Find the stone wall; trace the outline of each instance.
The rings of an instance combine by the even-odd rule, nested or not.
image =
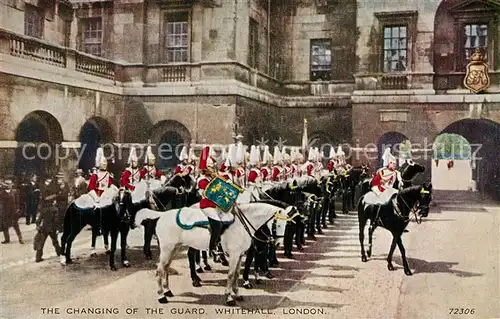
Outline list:
[[[339,80],[351,80],[354,72],[354,69],[357,31],[356,30],[356,1],[352,0],[337,2],[334,4],[322,7],[317,7],[318,1],[306,0],[296,1],[295,14],[289,28],[292,40],[293,72],[292,81],[309,81],[310,77],[310,39],[331,39],[332,47],[332,79]],[[331,1],[325,1],[327,4]]]
[[[310,138],[317,137],[324,141],[330,141],[335,145],[338,143],[346,143],[350,141],[352,137],[351,124],[351,107],[335,107],[334,103],[330,107],[320,108],[278,108],[274,106],[246,98],[240,97],[237,100],[237,116],[240,127],[240,131],[244,137],[244,142],[250,144],[254,144],[263,139],[268,141],[267,145],[274,146],[276,141],[282,140],[286,145],[293,146],[300,146],[302,139],[304,118],[308,119],[308,134]]]

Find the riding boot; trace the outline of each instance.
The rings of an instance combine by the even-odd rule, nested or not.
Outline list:
[[[222,222],[220,221],[215,220],[211,218],[208,218],[210,227],[210,231],[211,235],[209,245],[209,249],[211,253],[215,256],[218,255],[217,249],[217,245],[220,239],[220,235],[222,228]]]

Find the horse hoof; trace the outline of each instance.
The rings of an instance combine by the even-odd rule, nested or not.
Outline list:
[[[251,289],[253,288],[251,284],[247,281],[248,282],[245,282],[242,286],[246,289]]]
[[[405,269],[405,274],[408,276],[412,276],[413,274],[410,269],[406,270]]]
[[[202,286],[200,282],[200,281],[195,280],[193,281],[192,282],[193,287],[202,287]]]
[[[367,262],[367,257],[366,256],[362,256],[361,258],[362,262]]]
[[[205,271],[210,271],[213,269],[208,265],[207,264],[204,268]]]
[[[371,256],[371,251],[367,251],[367,255],[369,259]]]
[[[116,266],[112,266],[110,267],[111,271],[117,271],[117,270]]]
[[[159,303],[164,304],[168,303],[168,301],[166,297],[164,296],[158,299]]]
[[[131,266],[129,261],[125,261],[124,260],[123,265],[125,268],[129,268]]]
[[[228,261],[225,260],[221,262],[222,267],[223,266],[227,266],[225,267],[229,266],[229,265]]]
[[[203,268],[199,267],[196,271],[198,273],[204,273],[204,272]]]
[[[164,295],[166,297],[174,297],[173,293],[169,290],[170,291],[165,292]]]
[[[234,300],[228,300],[230,301],[226,301],[226,305],[229,306],[233,307],[236,306],[236,301]]]
[[[389,271],[394,271],[395,269],[392,264],[388,264],[387,267]]]
[[[234,295],[234,300],[237,301],[243,301],[244,299],[244,297],[239,295],[235,296]]]

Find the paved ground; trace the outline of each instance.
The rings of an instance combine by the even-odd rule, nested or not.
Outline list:
[[[403,239],[414,275],[410,277],[404,275],[397,249],[395,255],[396,272],[388,272],[385,260],[391,238],[387,231],[380,229],[374,235],[374,256],[366,264],[360,261],[356,214],[341,215],[317,242],[310,242],[304,253],[296,253],[297,260],[280,259],[280,268],[274,269],[275,280],[267,280],[253,290],[240,290],[246,299],[234,308],[224,307],[224,267],[212,264],[214,271],[202,274],[203,288],[193,288],[189,279],[185,252],[179,254],[172,267],[180,274],[171,277],[171,288],[175,296],[168,305],[157,304],[156,285],[154,276],[155,262],[144,261],[141,253],[142,230],[134,230],[130,237],[130,258],[132,268],[109,272],[103,248],[102,239],[98,239],[99,257],[89,258],[90,232],[85,230],[77,238],[73,252],[79,264],[61,267],[48,240],[45,248],[47,260],[41,263],[33,263],[32,239],[34,235],[34,226],[21,225],[27,244],[17,244],[15,235],[11,236],[12,243],[1,247],[1,261],[0,280],[1,297],[0,318],[147,318],[152,317],[185,318],[199,316],[210,318],[237,318],[241,317],[266,318],[457,318],[500,318],[499,295],[499,206],[469,200],[465,203],[454,197],[440,200],[427,220],[421,224],[411,223]],[[118,312],[117,314],[98,314],[99,309]],[[50,308],[51,313],[44,313],[42,308]],[[264,314],[249,314],[250,311],[259,311]],[[92,309],[96,314],[83,314]]]

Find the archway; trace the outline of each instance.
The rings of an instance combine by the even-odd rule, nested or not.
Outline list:
[[[156,145],[156,164],[159,169],[166,170],[173,169],[180,162],[179,159],[180,153],[184,145],[188,146],[191,141],[191,135],[189,131],[182,123],[172,120],[167,120],[157,123],[153,128],[151,134],[151,142]]]
[[[392,131],[383,134],[380,138],[377,144],[378,159],[379,167],[383,166],[383,161],[382,156],[386,148],[391,148],[391,154],[397,158],[399,157],[399,150],[400,144],[410,139],[400,132]]]
[[[476,184],[476,189],[482,194],[495,199],[500,200],[500,164],[497,159],[500,158],[500,124],[491,120],[483,119],[463,119],[451,124],[439,133],[438,136],[444,133],[453,133],[461,136],[470,143],[470,157],[472,174],[471,175]],[[462,174],[459,170],[455,170],[458,174]]]
[[[16,140],[20,145],[16,150],[14,172],[16,176],[23,174],[35,174],[43,177],[50,174],[54,174],[57,169],[56,147],[63,141],[63,134],[62,129],[57,119],[49,113],[44,111],[35,111],[30,113],[21,121],[16,130]]]
[[[80,156],[78,164],[78,168],[81,168],[84,172],[88,172],[95,164],[96,149],[103,144],[113,142],[113,134],[112,129],[108,122],[104,119],[99,117],[93,117],[85,122],[80,131],[80,141],[81,145]]]

